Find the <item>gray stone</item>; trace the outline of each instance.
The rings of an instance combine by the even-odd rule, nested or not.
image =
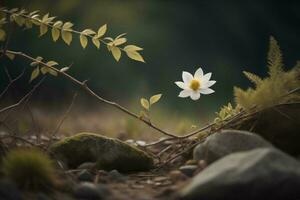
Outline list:
[[[181,192],[182,199],[187,200],[196,200],[200,199],[207,200],[224,200],[222,199],[239,200],[269,199],[276,200],[293,200],[300,199],[300,163],[296,160],[288,155],[274,148],[259,148],[244,152],[234,153],[219,160],[210,165],[197,175],[193,179]]]
[[[84,169],[85,170],[80,171],[77,176],[77,178],[79,181],[83,181],[92,182],[94,179],[94,175],[90,172],[88,170]]]
[[[214,134],[210,136],[202,143],[196,146],[195,150],[193,155],[195,160],[205,160],[209,164],[227,155],[235,152],[251,150],[251,149],[263,147],[271,147],[272,145],[260,136],[251,132],[234,130],[225,130]]]
[[[102,184],[98,184],[96,185],[92,183],[86,182],[85,182],[78,184],[74,189],[74,196],[76,199],[85,200],[100,200],[105,199],[106,196],[110,194],[110,192],[106,186]]]
[[[179,169],[183,174],[189,177],[192,177],[197,169],[198,169],[198,166],[196,165],[183,165],[185,166],[181,166]]]
[[[96,167],[96,163],[94,162],[86,162],[81,164],[76,168],[79,169],[92,169]]]
[[[18,189],[16,185],[12,182],[8,180],[4,179],[0,180],[0,200],[22,200],[21,193]]]
[[[113,170],[109,172],[108,175],[111,180],[116,181],[123,182],[127,180],[127,177],[120,173],[116,170]]]
[[[111,170],[116,169],[120,171],[142,171],[151,169],[153,166],[153,158],[143,151],[137,148],[123,142],[117,139],[105,137],[98,134],[90,133],[79,133],[79,134],[66,138],[58,142],[54,143],[51,147],[51,151],[55,153],[57,157],[64,161],[69,167],[74,168],[83,163],[88,162],[96,162],[97,169]]]

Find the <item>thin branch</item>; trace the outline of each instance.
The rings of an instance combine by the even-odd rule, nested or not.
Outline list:
[[[0,110],[0,113],[2,113],[17,107],[30,98],[30,97],[34,92],[41,84],[44,81],[45,77],[42,79],[35,85],[34,86],[31,90],[16,103],[12,105],[6,107]]]
[[[46,64],[47,63],[38,60],[24,53],[15,51],[7,50],[7,52],[15,55],[23,57],[47,67],[56,72],[75,84],[80,87],[88,93],[99,101],[105,103],[114,107],[135,118],[141,121],[150,127],[162,133],[167,136],[174,138],[179,138],[179,137],[173,134],[163,130],[151,123],[143,119],[138,115],[132,112],[126,108],[120,105],[115,102],[107,100],[97,94],[91,89],[87,85],[86,81],[80,81],[67,73],[60,70],[56,68]]]

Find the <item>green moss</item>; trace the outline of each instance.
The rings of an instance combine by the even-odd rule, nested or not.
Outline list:
[[[263,108],[270,107],[277,104],[281,103],[294,102],[300,100],[300,94],[298,93],[287,95],[286,94],[292,90],[298,88],[300,85],[300,62],[297,63],[295,67],[288,71],[284,71],[284,66],[283,64],[281,51],[275,39],[271,36],[270,43],[270,47],[268,55],[268,72],[269,76],[265,78],[261,78],[254,74],[249,72],[243,72],[249,80],[254,83],[254,88],[249,88],[244,90],[235,86],[234,92],[236,104],[241,106],[246,109],[252,108],[253,106],[257,106],[257,108]]]
[[[119,140],[110,138],[96,134],[92,133],[80,133],[73,136],[64,139],[56,143],[51,146],[51,151],[53,152],[65,162],[69,167],[74,168],[81,164],[85,162],[97,162],[98,169],[103,169],[107,170],[116,169],[120,171],[137,171],[148,170],[153,167],[153,159],[149,155],[142,151]]]
[[[7,153],[7,154],[3,160],[2,170],[5,176],[6,176],[15,182],[20,188],[32,190],[46,189],[53,186],[54,180],[54,169],[51,161],[47,155],[36,149],[16,149]]]

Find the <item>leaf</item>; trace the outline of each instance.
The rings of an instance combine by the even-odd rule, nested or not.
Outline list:
[[[52,66],[57,65],[59,64],[55,61],[49,61],[46,63],[48,66]]]
[[[98,38],[102,37],[106,32],[107,30],[107,25],[105,24],[99,28],[97,35]]]
[[[34,69],[31,75],[30,82],[32,81],[39,76],[40,72],[40,71],[39,67],[38,67]]]
[[[41,70],[42,74],[46,74],[48,71],[48,67],[45,66],[41,68]]]
[[[62,21],[58,21],[54,23],[53,26],[53,27],[57,28],[60,28],[62,26],[63,22]]]
[[[92,40],[93,43],[99,50],[100,46],[100,42],[98,38],[97,37],[93,37]]]
[[[25,27],[28,29],[32,28],[33,23],[29,20],[31,19],[27,19],[26,21],[25,19]]]
[[[0,41],[4,41],[6,37],[6,32],[2,29],[0,29]]]
[[[84,34],[82,35],[89,35],[96,34],[95,31],[94,31],[91,29],[86,29],[80,33]]]
[[[156,94],[158,95],[153,95],[150,99],[150,105],[152,105],[159,101],[162,96],[162,94]]]
[[[57,76],[57,72],[52,69],[49,68],[48,71],[51,75],[56,76]]]
[[[60,33],[59,29],[54,27],[52,29],[52,37],[54,42],[55,42],[59,39]]]
[[[65,30],[69,30],[70,31],[73,26],[73,23],[69,22],[67,22],[63,25],[62,29]]]
[[[48,26],[44,24],[40,24],[40,36],[41,36],[47,33],[48,29]]]
[[[68,71],[70,67],[64,67],[60,69],[60,72],[64,72]]]
[[[116,61],[119,61],[121,57],[121,50],[117,47],[113,46],[112,45],[110,49],[112,53],[112,54]]]
[[[144,49],[135,45],[128,45],[124,47],[124,50],[127,51],[140,51]]]
[[[82,34],[80,36],[80,40],[81,46],[85,49],[88,43],[88,40],[86,36]]]
[[[128,33],[123,33],[119,35],[115,38],[118,39],[126,35]]]
[[[72,40],[72,33],[67,31],[62,31],[61,34],[62,38],[66,44],[70,45]]]
[[[136,51],[126,51],[127,56],[132,59],[137,61],[144,62],[145,64],[145,62],[142,56]]]
[[[127,39],[125,38],[120,38],[115,40],[114,39],[113,44],[116,46],[126,43]]]
[[[150,106],[149,101],[146,99],[145,98],[141,98],[140,101],[140,102],[142,106],[143,107],[147,110],[149,110]]]
[[[11,60],[13,60],[15,57],[15,55],[10,53],[6,52],[6,56]]]

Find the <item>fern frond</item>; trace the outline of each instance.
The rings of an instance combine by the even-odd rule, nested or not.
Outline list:
[[[282,54],[279,46],[275,38],[271,36],[270,39],[270,44],[268,54],[268,63],[269,73],[270,77],[274,77],[283,72],[283,65]]]
[[[245,71],[243,71],[244,75],[252,82],[256,85],[254,86],[259,86],[257,85],[261,84],[262,80],[258,75]]]

